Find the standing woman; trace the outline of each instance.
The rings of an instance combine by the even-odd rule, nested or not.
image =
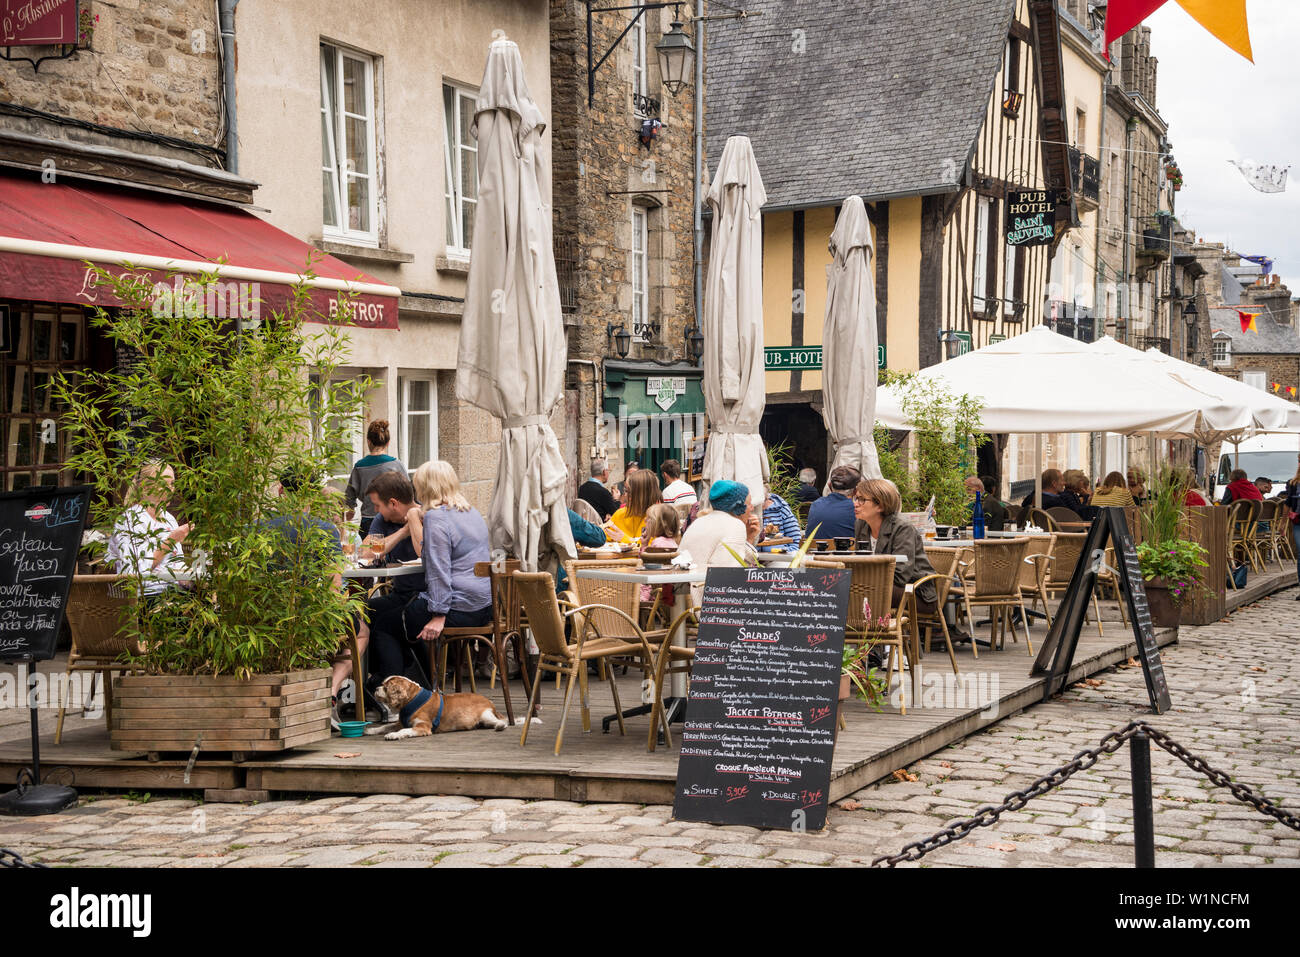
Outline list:
[[[654,473],[648,470],[638,469],[626,479],[627,494],[626,504],[619,508],[611,517],[605,530],[615,542],[641,538],[646,515],[651,506],[662,503],[662,495]]]
[[[1300,519],[1300,461],[1298,461],[1296,475],[1287,483],[1285,499],[1293,538],[1294,551],[1297,557],[1297,575],[1300,580],[1300,524],[1296,524]],[[1296,600],[1300,600],[1300,594],[1296,594]]]
[[[358,460],[352,468],[344,495],[348,521],[354,517],[357,500],[361,501],[360,535],[364,540],[375,515],[375,508],[367,494],[370,484],[377,475],[388,470],[406,474],[406,467],[396,458],[386,453],[391,440],[388,420],[373,420],[367,429],[366,438],[370,454]]]

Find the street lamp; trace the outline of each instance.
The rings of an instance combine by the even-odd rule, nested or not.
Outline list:
[[[961,340],[953,330],[945,330],[940,333],[939,340],[942,346],[947,359],[954,359],[959,353],[961,344]]]
[[[630,351],[631,335],[621,323],[616,328],[611,321],[607,326],[607,344],[612,344],[621,359],[625,359]]]
[[[589,105],[594,97],[595,75],[633,27],[647,11],[673,7],[675,12],[673,25],[656,46],[664,86],[675,96],[686,83],[693,69],[695,51],[690,39],[681,29],[680,2],[655,2],[609,7],[595,7],[587,0],[587,69]],[[609,49],[593,65],[593,14],[620,11],[636,11]]]
[[[698,363],[703,354],[704,346],[704,338],[700,332],[695,327],[689,327],[685,335],[685,351],[688,361],[692,364]]]
[[[662,83],[671,95],[676,96],[688,83],[693,69],[695,53],[690,37],[683,32],[681,20],[673,20],[670,30],[655,47],[658,53]]]

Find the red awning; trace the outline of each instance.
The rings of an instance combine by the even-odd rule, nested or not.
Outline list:
[[[322,253],[251,214],[234,208],[166,198],[158,195],[82,184],[44,183],[31,179],[0,175],[0,297],[91,305],[120,305],[106,285],[96,285],[86,260],[113,271],[128,264],[149,275],[159,287],[154,298],[184,306],[185,297],[196,298],[199,288],[185,277],[215,271],[221,284],[205,296],[220,309],[239,307],[246,319],[284,309],[296,283],[304,280],[322,322],[337,318],[337,295],[352,293],[356,326],[397,329],[399,289],[370,277],[342,261]],[[303,278],[311,256],[312,279]]]

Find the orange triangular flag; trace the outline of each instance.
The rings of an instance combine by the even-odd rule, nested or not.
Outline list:
[[[1272,385],[1272,392],[1277,393],[1281,387],[1279,383],[1274,382]]]
[[[1246,13],[1246,0],[1175,0],[1182,8],[1213,35],[1249,61],[1253,62],[1253,58]]]
[[[1257,313],[1253,313],[1240,310],[1237,310],[1239,316],[1242,332],[1257,332],[1256,321]]]
[[[1287,388],[1288,393],[1293,397],[1295,397],[1297,392],[1297,388],[1293,386]]]

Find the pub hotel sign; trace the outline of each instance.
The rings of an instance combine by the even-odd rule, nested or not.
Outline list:
[[[1050,244],[1054,238],[1056,199],[1054,190],[1031,189],[1027,190],[1011,190],[1007,191],[1006,243],[1010,246],[1033,246]]]

